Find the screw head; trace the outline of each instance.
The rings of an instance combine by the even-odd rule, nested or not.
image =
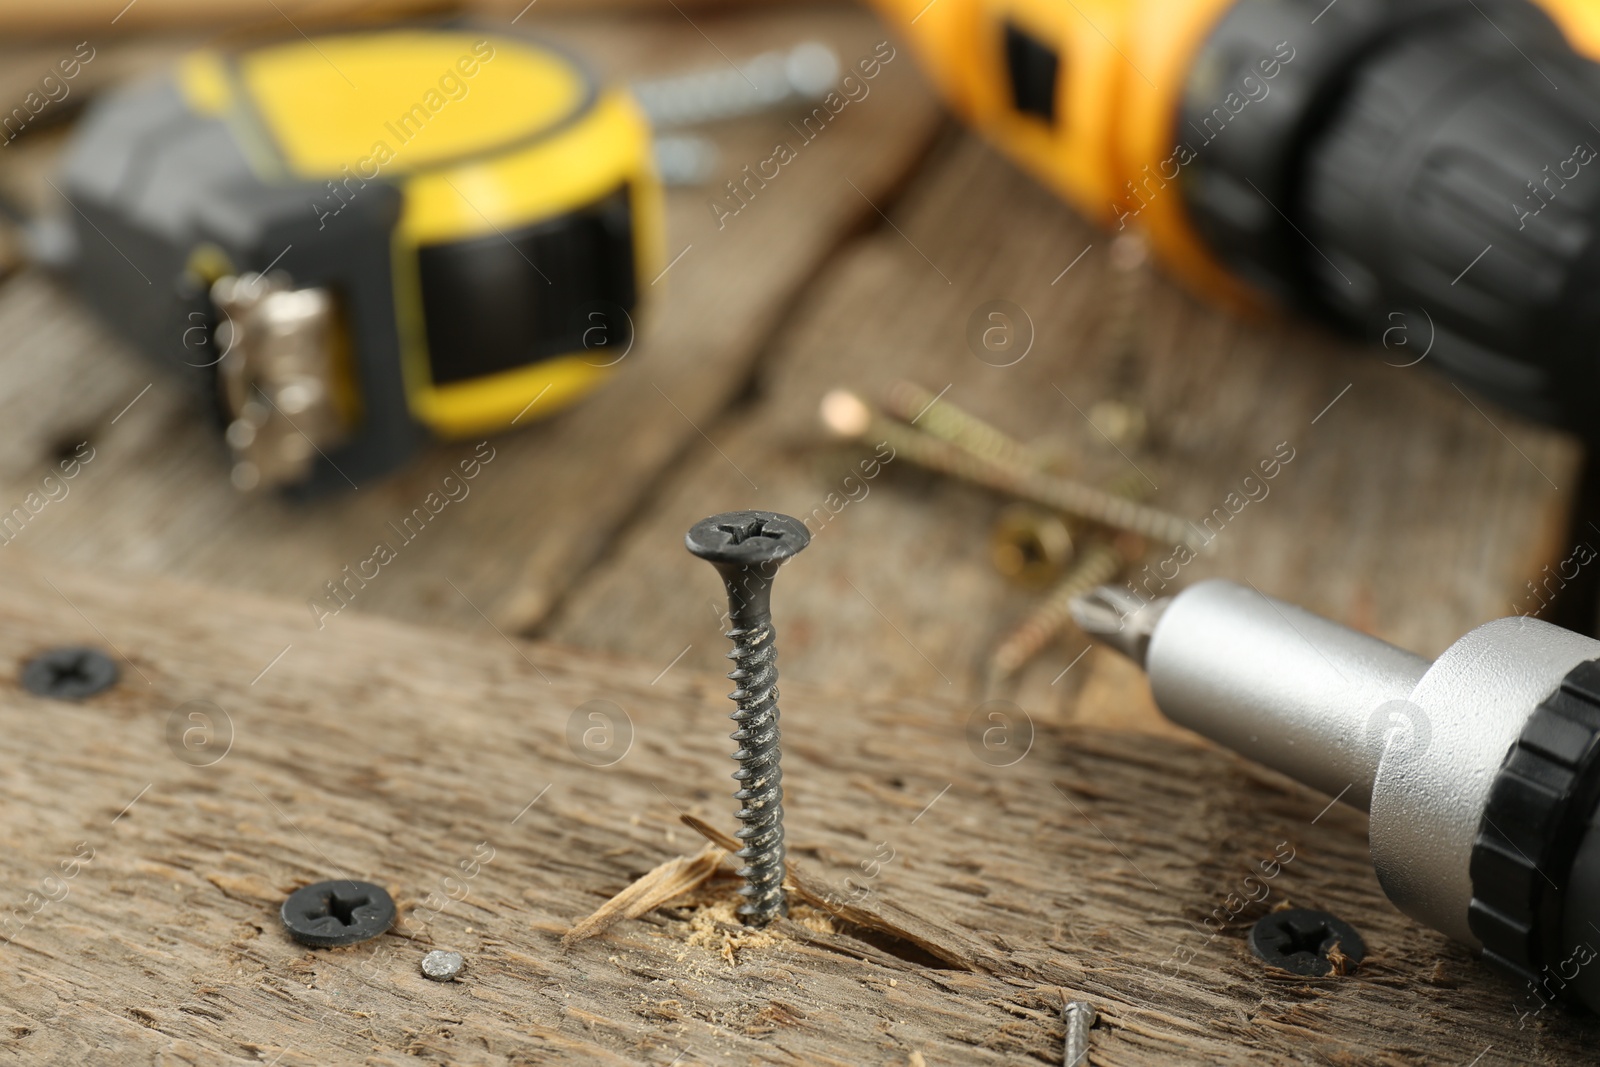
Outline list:
[[[801,521],[792,517],[768,511],[735,511],[708,517],[695,524],[685,537],[686,546],[693,555],[721,566],[769,568],[799,553],[809,542],[809,532]]]
[[[305,886],[291,894],[281,907],[281,919],[287,931],[296,941],[314,947],[335,947],[356,944],[378,936],[388,930],[396,918],[396,909],[390,894],[377,884],[340,879]]]
[[[1249,935],[1250,946],[1255,955],[1270,965],[1304,976],[1317,977],[1353,971],[1365,955],[1364,941],[1353,927],[1329,913],[1310,909],[1293,908],[1269,913],[1254,924]]]
[[[421,969],[423,976],[433,981],[446,982],[454,980],[464,968],[464,960],[460,953],[435,949],[428,952],[421,961]]]
[[[103,652],[92,647],[69,646],[49,650],[33,658],[25,664],[21,674],[21,682],[28,691],[47,698],[71,701],[85,699],[109,688],[117,682],[120,672],[115,662]]]

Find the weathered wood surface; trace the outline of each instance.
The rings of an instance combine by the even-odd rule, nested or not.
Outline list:
[[[565,595],[653,489],[659,475],[748,382],[753,362],[796,293],[840,241],[915,164],[941,118],[904,52],[879,72],[864,99],[846,106],[738,216],[719,223],[708,205],[716,189],[684,190],[669,197],[667,257],[679,259],[651,291],[656,306],[615,384],[578,409],[494,441],[496,457],[463,503],[450,505],[392,568],[358,595],[355,609],[481,626],[480,610],[506,629],[531,626]],[[411,513],[473,449],[473,442],[439,445],[389,482],[303,506],[269,498],[244,500],[229,487],[216,434],[174,384],[151,370],[44,278],[29,272],[0,288],[0,499],[9,501],[36,487],[59,443],[90,438],[97,455],[72,498],[43,512],[17,540],[63,561],[147,568],[220,584],[310,599],[388,536],[385,523]],[[871,56],[884,34],[861,10],[833,8],[687,20],[674,12],[633,22],[551,19],[538,25],[629,78],[711,64],[812,37],[832,42],[846,66]],[[726,178],[771,157],[775,140],[801,141],[782,114],[735,123],[717,131]]]
[[[1242,323],[1159,280],[1144,286],[1132,358],[1113,355],[1105,313],[1115,289],[1106,236],[1091,229],[974,139],[960,136],[944,146],[878,228],[842,253],[796,307],[763,370],[754,401],[705,428],[712,441],[675,470],[606,563],[541,633],[665,663],[692,644],[681,665],[714,670],[721,654],[710,590],[695,603],[672,604],[667,595],[700,566],[679,545],[682,532],[706,512],[759,506],[807,517],[815,542],[778,589],[788,613],[785,653],[797,668],[870,693],[942,693],[981,699],[987,654],[1039,596],[1002,583],[989,562],[989,532],[1003,499],[890,462],[871,480],[856,466],[873,448],[831,446],[817,425],[818,402],[839,384],[872,396],[903,375],[1022,438],[1051,444],[1091,479],[1147,475],[1153,501],[1196,521],[1249,491],[1261,497],[1227,518],[1208,551],[1180,572],[1169,591],[1204,577],[1227,575],[1423,653],[1436,654],[1473,624],[1537,607],[1524,584],[1565,555],[1567,502],[1577,490],[1580,451],[1570,440],[1469,399],[1423,365],[1402,369],[1427,339],[1378,355],[1291,322]],[[1113,685],[1130,670],[1112,653],[1093,652],[1062,678],[1088,641],[1071,635],[1004,690],[1032,710],[1098,717],[1107,705],[1078,699],[1079,683],[1102,672]],[[969,319],[995,298],[1025,308],[1036,334],[1031,352],[1013,366],[980,362],[967,343]],[[1101,400],[1133,401],[1152,428],[1145,448],[1113,447],[1087,416]],[[1270,481],[1258,470],[1282,445],[1294,455]]]
[[[872,701],[822,689],[797,668],[784,679],[787,807],[792,853],[812,870],[872,911],[919,915],[962,967],[934,967],[812,921],[724,952],[729,885],[560,953],[559,935],[637,875],[702,843],[678,823],[681,809],[731,829],[723,680],[679,670],[653,682],[654,668],[546,644],[516,644],[361,616],[309,636],[300,605],[146,579],[114,579],[11,552],[0,567],[0,672],[8,679],[41,647],[78,640],[127,653],[120,685],[81,704],[60,704],[0,686],[0,837],[8,936],[0,978],[1,1045],[17,1063],[616,1063],[999,1064],[1059,1062],[1061,993],[1089,998],[1103,1013],[1090,1061],[1098,1065],[1197,1063],[1572,1064],[1588,1058],[1597,1024],[1548,1011],[1519,1025],[1517,989],[1386,904],[1368,867],[1363,818],[1229,756],[1184,742],[1040,722],[1027,754],[1008,768],[982,763],[965,739],[966,707],[934,696]],[[1242,940],[1248,920],[1281,901],[1332,909],[1363,931],[1370,955],[1354,976],[1308,981],[1264,970]],[[312,951],[289,941],[275,916],[295,886],[336,876],[376,880],[396,895],[404,923],[364,946]],[[632,719],[632,746],[608,768],[592,767],[567,737],[575,707],[609,699]],[[1266,863],[1268,896],[1212,938],[1202,923]],[[419,958],[432,946],[464,952],[464,980],[439,986],[419,976]],[[221,729],[183,739],[194,700],[212,701],[231,721],[231,748]],[[712,582],[709,572],[671,594],[693,600]]]

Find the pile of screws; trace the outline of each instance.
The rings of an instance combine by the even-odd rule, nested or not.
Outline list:
[[[1101,488],[1068,477],[1063,457],[1049,449],[1016,439],[915,383],[900,380],[887,389],[880,414],[858,395],[842,389],[829,392],[821,403],[820,420],[832,435],[842,439],[884,441],[910,463],[1015,497],[1020,501],[1003,510],[994,528],[991,551],[997,570],[1021,584],[1048,590],[1040,603],[992,652],[988,666],[991,684],[1015,674],[1061,633],[1071,619],[1070,606],[1076,598],[1109,581],[1145,554],[1148,543],[1199,547],[1199,532],[1192,522],[1142,503],[1150,485],[1141,474],[1132,474]],[[1147,252],[1143,239],[1130,233],[1115,239],[1109,252],[1113,273],[1102,341],[1104,360],[1123,377],[1139,344],[1139,314],[1146,283]],[[1108,399],[1094,406],[1091,421],[1110,439],[1132,445],[1144,436],[1145,416],[1138,407]]]
[[[992,550],[1002,571],[1031,582],[1059,573],[1059,577],[1036,609],[996,647],[990,658],[990,676],[998,681],[1015,673],[1061,632],[1070,620],[1069,604],[1080,595],[1115,578],[1120,571],[1145,554],[1147,542],[1198,547],[1192,523],[1139,501],[1146,484],[1142,477],[1121,479],[1106,489],[1065,477],[1045,451],[1017,440],[914,383],[900,381],[889,388],[881,414],[855,393],[837,389],[824,396],[819,414],[824,425],[836,438],[888,442],[899,459],[1019,498],[1027,508],[1009,508],[1002,515]]]

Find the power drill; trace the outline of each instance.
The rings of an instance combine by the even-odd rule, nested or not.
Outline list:
[[[1594,435],[1588,403],[1600,378],[1592,347],[1600,321],[1600,164],[1600,5],[1578,0],[916,0],[873,0],[918,52],[935,84],[958,113],[1089,218],[1111,229],[1139,227],[1171,271],[1203,295],[1244,310],[1282,304],[1387,346],[1409,364],[1426,356],[1458,381],[1532,417]]]
[[[1103,586],[1073,605],[1074,618],[1093,637],[1127,654],[1147,671],[1155,701],[1168,718],[1370,815],[1369,848],[1385,894],[1406,914],[1474,948],[1528,986],[1527,1015],[1559,1000],[1600,1010],[1600,967],[1591,967],[1600,946],[1600,642],[1531,617],[1517,616],[1487,623],[1464,635],[1433,662],[1234,582],[1216,579],[1199,583],[1170,598],[1151,600],[1132,587]]]

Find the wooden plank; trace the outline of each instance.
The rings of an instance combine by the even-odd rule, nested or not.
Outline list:
[[[1241,1062],[1568,1064],[1586,1058],[1593,1027],[1551,1009],[1519,1028],[1517,989],[1386,903],[1368,866],[1363,819],[1279,778],[1208,747],[1041,721],[1024,757],[1004,768],[979,760],[966,735],[967,708],[939,697],[872,700],[818,688],[797,669],[784,678],[786,808],[792,854],[845,898],[882,916],[915,915],[969,967],[930,966],[893,944],[867,942],[819,914],[756,938],[717,920],[733,902],[731,883],[560,952],[560,934],[639,874],[702,843],[679,824],[680,809],[732,829],[723,682],[538,643],[525,645],[359,616],[314,634],[299,604],[98,574],[11,552],[0,563],[0,666],[10,677],[39,648],[66,642],[114,645],[129,657],[115,689],[76,705],[0,688],[0,830],[6,966],[0,970],[0,1048],[25,1063],[449,1063],[990,1064],[1060,1061],[1062,993],[1100,1008],[1092,1062],[1124,1065]],[[1333,910],[1363,932],[1370,954],[1353,976],[1309,981],[1267,971],[1247,951],[1244,932],[1259,912],[1284,901]],[[276,918],[283,897],[299,885],[339,876],[377,881],[393,893],[405,920],[392,933],[356,947],[311,951],[287,939]],[[631,745],[583,748],[593,700],[611,701],[631,723]],[[1212,936],[1203,925],[1254,872],[1269,893]],[[419,976],[420,957],[435,946],[465,953],[462,981],[438,986]],[[692,599],[713,581],[709,572],[676,595]]]
[[[890,462],[874,479],[856,467],[872,448],[828,445],[816,419],[820,397],[839,384],[873,396],[904,375],[1015,434],[1068,457],[1089,480],[1148,475],[1154,502],[1197,521],[1248,492],[1266,496],[1211,524],[1216,540],[1167,587],[1224,574],[1431,656],[1484,620],[1537,608],[1523,584],[1570,551],[1563,543],[1568,502],[1577,489],[1580,451],[1570,438],[1525,423],[1462,393],[1423,366],[1402,369],[1297,322],[1242,323],[1157,279],[1146,285],[1137,316],[1140,340],[1127,360],[1108,349],[1106,309],[1116,301],[1106,235],[1095,231],[972,138],[959,137],[918,178],[881,228],[839,257],[791,316],[763,372],[757,404],[706,428],[712,441],[658,490],[655,505],[612,558],[542,632],[560,640],[666,662],[686,648],[682,666],[713,671],[721,653],[709,591],[693,606],[673,594],[698,582],[697,567],[677,540],[703,514],[754,506],[805,516],[814,534],[804,580],[784,583],[789,661],[801,672],[876,695],[904,692],[1011,696],[1033,711],[1161,728],[1136,678],[1116,654],[1092,651],[1072,632],[1012,683],[992,693],[984,687],[988,652],[1031,608],[1039,593],[1007,586],[989,564],[988,533],[1003,499]],[[1032,350],[1013,366],[997,367],[974,356],[966,336],[980,307],[999,298],[1024,308],[1036,331]],[[1105,399],[1142,408],[1152,429],[1144,448],[1114,446],[1087,417]],[[1263,483],[1258,466],[1283,447],[1294,457]],[[1077,699],[1105,685],[1117,700]]]
[[[659,298],[616,384],[579,409],[493,442],[494,459],[463,502],[450,504],[415,542],[394,546],[404,560],[359,590],[354,609],[482,626],[480,611],[503,628],[524,627],[541,618],[607,545],[660,473],[746,383],[754,360],[788,301],[842,237],[873,211],[842,179],[851,179],[867,197],[881,197],[919,157],[940,115],[903,54],[882,69],[865,99],[848,105],[736,218],[717,220],[708,189],[679,191],[669,198],[668,256],[680,258],[650,294]],[[474,449],[474,442],[440,445],[389,482],[301,507],[273,498],[245,500],[228,487],[220,444],[187,400],[38,275],[23,275],[0,291],[0,330],[9,340],[0,358],[0,423],[6,447],[0,465],[0,499],[19,499],[39,484],[60,445],[89,439],[97,454],[73,499],[45,509],[18,539],[64,562],[108,561],[310,600],[394,535],[387,524],[412,513]],[[634,76],[711,63],[812,37],[832,42],[847,65],[872,54],[882,35],[872,18],[852,8],[684,20],[675,14],[632,22],[549,20],[552,34]],[[779,114],[730,125],[717,134],[728,177],[771,156],[775,138],[800,139]]]

